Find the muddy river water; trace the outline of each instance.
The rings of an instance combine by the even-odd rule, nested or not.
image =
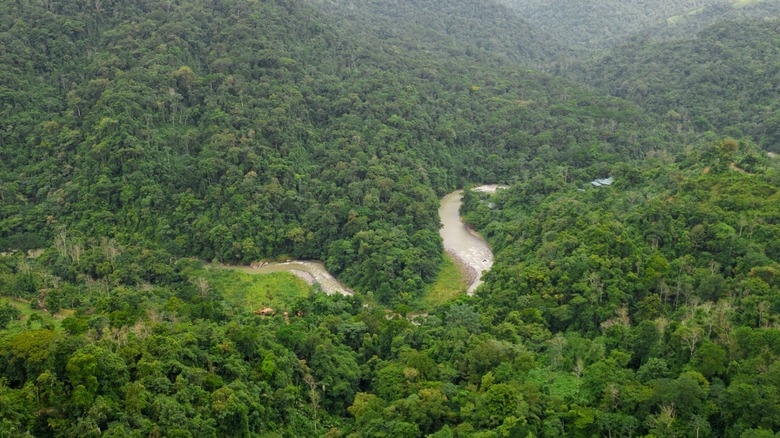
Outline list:
[[[493,261],[493,255],[487,242],[463,224],[459,212],[463,191],[458,189],[442,198],[439,210],[440,219],[443,225],[440,232],[446,250],[468,272],[468,293],[472,294],[481,283],[481,275],[492,267]],[[311,261],[288,261],[280,262],[257,263],[251,266],[223,266],[227,268],[237,270],[251,274],[261,274],[277,272],[290,272],[311,284],[317,283],[325,293],[331,294],[338,293],[350,295],[354,292],[346,287],[327,271],[321,262]],[[473,190],[484,192],[493,192],[505,186],[493,185],[482,185]]]
[[[439,210],[439,215],[443,226],[440,230],[445,249],[450,255],[456,258],[469,274],[467,294],[473,294],[474,290],[482,283],[481,278],[482,274],[490,270],[493,263],[493,254],[487,242],[464,224],[461,220],[459,212],[463,191],[458,190],[447,195],[442,199]],[[475,191],[493,192],[505,186],[491,185],[485,185],[474,188]]]

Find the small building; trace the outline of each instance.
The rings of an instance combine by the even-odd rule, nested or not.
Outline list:
[[[613,177],[607,177],[609,178],[597,179],[591,181],[591,184],[595,187],[607,186],[611,185],[614,181]]]

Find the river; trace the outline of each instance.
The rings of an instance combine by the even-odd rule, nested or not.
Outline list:
[[[469,273],[467,294],[471,295],[482,282],[480,276],[491,269],[493,262],[493,255],[487,242],[462,223],[459,213],[463,191],[458,189],[442,198],[439,210],[440,219],[443,225],[440,231],[445,250]],[[322,262],[310,261],[289,261],[279,262],[258,263],[251,266],[232,265],[221,267],[240,271],[251,274],[264,274],[276,272],[290,272],[312,285],[317,283],[325,293],[330,294],[340,293],[346,295],[353,295],[353,291],[345,286],[326,270]],[[493,192],[506,186],[494,185],[485,185],[474,188],[475,191],[488,192]]]
[[[493,254],[487,242],[463,223],[459,213],[463,193],[461,189],[447,195],[442,199],[439,210],[439,215],[443,226],[440,230],[440,234],[443,240],[445,250],[459,262],[468,272],[468,287],[467,292],[470,296],[478,286],[482,283],[481,276],[492,268],[493,260]],[[491,193],[506,186],[494,185],[485,185],[474,188],[475,191],[487,192]]]

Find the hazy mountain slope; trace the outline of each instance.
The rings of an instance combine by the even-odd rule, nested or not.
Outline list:
[[[571,68],[570,76],[613,95],[628,99],[675,122],[680,130],[714,131],[735,136],[749,135],[765,149],[780,151],[780,89],[777,85],[780,81],[780,33],[777,20],[752,20],[718,24],[699,33],[695,39],[656,43],[647,41],[638,41],[618,48],[612,53]]]
[[[497,1],[463,0],[442,1],[438,0],[374,0],[368,1],[346,0],[316,2],[324,9],[335,15],[378,31],[380,36],[403,41],[421,47],[433,48],[445,37],[457,43],[461,50],[472,53],[476,50],[483,55],[531,66],[545,66],[558,57],[569,54],[570,50],[558,40],[557,36],[522,18],[511,9]]]
[[[772,0],[765,0],[760,2],[744,1],[715,3],[683,14],[671,17],[664,22],[647,28],[637,33],[638,37],[644,39],[664,40],[689,38],[708,27],[720,22],[761,18],[770,19],[780,14],[780,1]]]
[[[583,51],[591,51],[611,47],[622,43],[634,35],[645,34],[657,37],[665,37],[696,31],[701,25],[748,14],[771,14],[773,9],[754,2],[736,2],[724,0],[635,0],[631,1],[609,0],[583,1],[569,0],[557,1],[535,0],[501,0],[516,11],[519,15],[535,25],[556,36],[573,48]],[[777,0],[767,0],[767,4],[778,5]]]

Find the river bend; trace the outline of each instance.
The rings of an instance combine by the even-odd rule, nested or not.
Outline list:
[[[482,282],[481,278],[483,274],[491,269],[493,262],[493,253],[485,240],[462,222],[459,211],[463,193],[461,189],[447,195],[442,199],[439,210],[439,215],[443,226],[440,230],[440,234],[443,240],[445,250],[463,266],[468,274],[468,285],[467,292],[470,296]],[[475,191],[487,192],[491,193],[506,186],[492,185],[485,185],[474,188]]]
[[[481,283],[481,276],[492,268],[493,260],[493,255],[487,242],[463,223],[459,213],[463,191],[458,190],[445,196],[441,201],[439,211],[440,219],[443,225],[440,231],[445,250],[464,268],[468,275],[468,285],[467,292],[470,296]],[[257,263],[251,266],[223,266],[227,268],[237,270],[251,274],[263,274],[277,272],[290,272],[310,284],[318,284],[325,293],[330,294],[340,293],[346,295],[353,295],[353,291],[345,286],[326,270],[322,262],[312,261],[288,261],[280,262]],[[492,185],[485,185],[474,188],[475,191],[488,192],[493,192],[506,186]]]

